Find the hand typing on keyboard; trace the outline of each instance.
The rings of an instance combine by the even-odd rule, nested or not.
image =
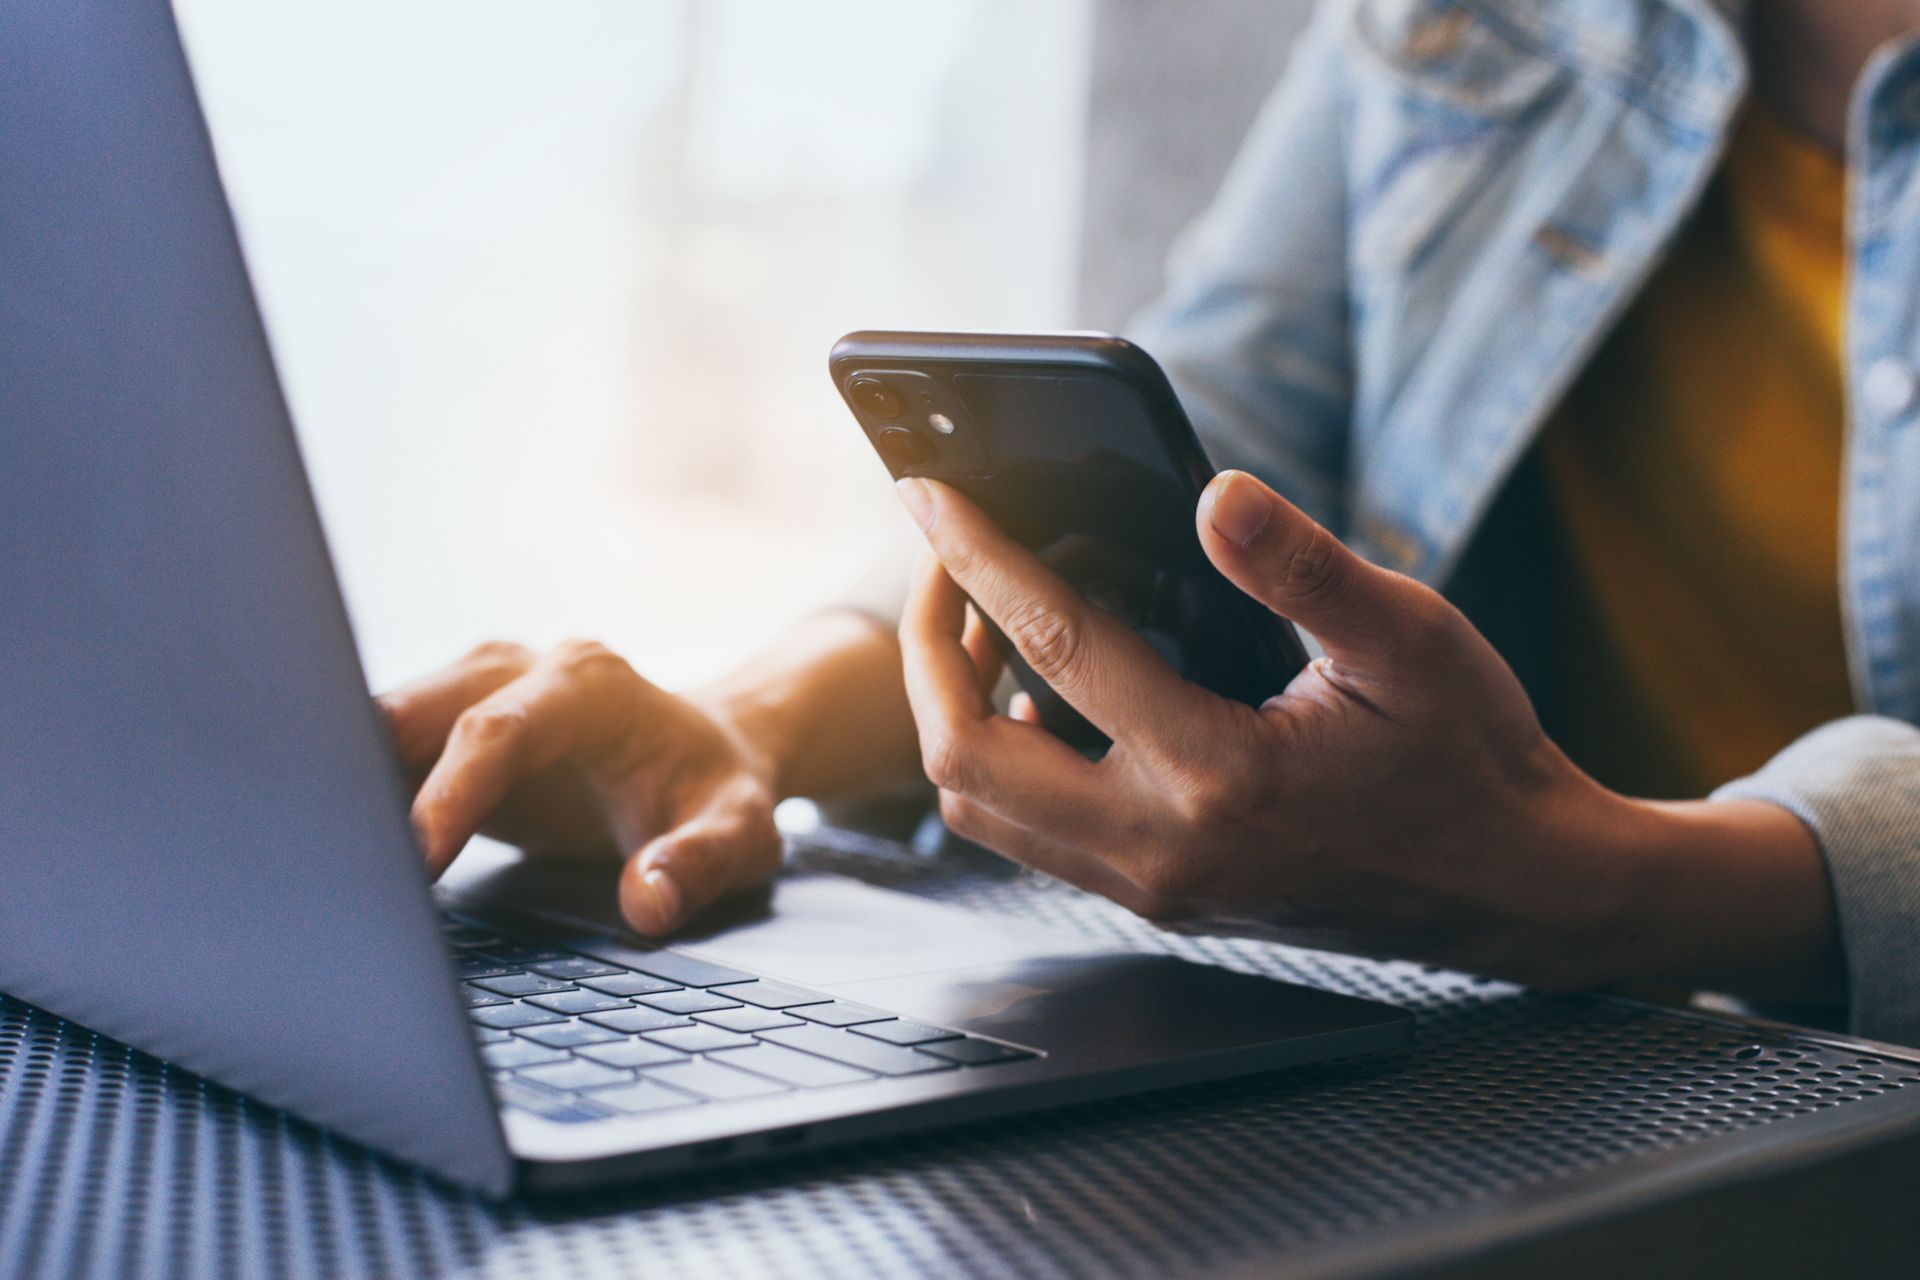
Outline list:
[[[432,873],[444,871],[473,834],[483,833],[538,853],[597,851],[626,860],[618,888],[623,916],[640,934],[664,935],[725,893],[754,886],[778,869],[782,849],[772,810],[783,794],[831,792],[839,782],[912,775],[912,730],[899,685],[897,647],[890,636],[853,614],[814,619],[747,676],[690,697],[656,688],[602,645],[571,641],[542,656],[512,644],[485,644],[448,668],[389,693],[379,700],[401,757],[417,788],[412,817]]]

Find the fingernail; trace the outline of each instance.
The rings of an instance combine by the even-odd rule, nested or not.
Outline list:
[[[656,908],[659,926],[663,930],[669,928],[679,919],[683,906],[683,899],[680,889],[669,873],[658,867],[643,873],[642,882],[650,891]]]
[[[1243,549],[1251,545],[1268,524],[1273,508],[1270,500],[1259,483],[1243,473],[1228,472],[1216,483],[1214,500],[1209,515],[1209,524],[1218,535]]]
[[[935,511],[932,497],[923,479],[907,478],[896,481],[896,492],[914,520],[923,532],[929,530],[933,523]]]

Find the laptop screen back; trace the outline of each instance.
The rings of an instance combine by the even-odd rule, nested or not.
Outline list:
[[[0,594],[0,990],[458,1181],[501,1193],[511,1166],[452,978],[406,819],[406,799],[365,687],[171,14],[163,0],[68,0],[0,6]]]

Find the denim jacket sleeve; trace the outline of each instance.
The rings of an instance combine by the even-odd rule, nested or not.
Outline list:
[[[1857,1034],[1893,1043],[1920,1044],[1920,728],[1888,717],[1857,716],[1824,725],[1788,747],[1755,774],[1718,789],[1712,799],[1757,799],[1775,803],[1798,815],[1813,832],[1821,848],[1835,899],[1849,983],[1851,1027]]]
[[[1353,380],[1348,292],[1346,148],[1337,141],[1346,123],[1344,37],[1351,24],[1350,0],[1323,0],[1208,212],[1184,232],[1171,257],[1167,290],[1128,325],[1128,334],[1165,367],[1216,467],[1245,469],[1262,477],[1323,523],[1342,532]]]

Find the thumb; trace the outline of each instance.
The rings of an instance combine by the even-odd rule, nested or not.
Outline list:
[[[1418,636],[1429,633],[1425,624],[1452,610],[1436,593],[1404,576],[1373,566],[1269,487],[1245,472],[1227,471],[1215,476],[1203,494],[1197,511],[1198,534],[1211,562],[1243,592],[1310,632],[1332,658],[1351,670],[1387,670],[1419,646]]]
[[[772,806],[721,787],[693,811],[680,817],[671,829],[646,843],[630,858],[621,875],[618,890],[622,916],[637,933],[652,937],[670,933],[722,897],[754,886],[770,878],[782,862],[783,842],[772,815]]]

